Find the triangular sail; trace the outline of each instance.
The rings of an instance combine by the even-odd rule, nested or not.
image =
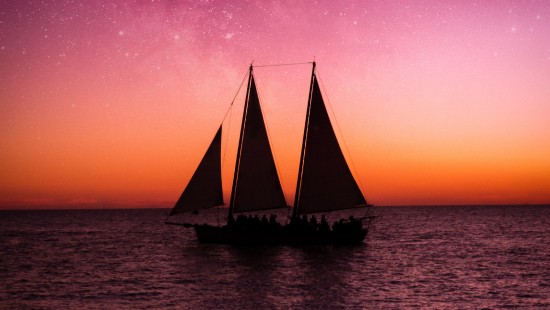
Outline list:
[[[223,205],[222,181],[221,176],[221,143],[222,127],[221,125],[200,163],[182,194],[172,210],[170,215],[191,211],[210,208]]]
[[[339,145],[328,115],[315,75],[312,75],[312,83],[311,104],[305,144],[305,152],[303,160],[303,168],[301,176],[301,184],[298,184],[299,192],[297,196],[298,200],[296,204],[298,214],[304,214],[347,209],[366,205],[366,201],[353,176],[347,164]]]
[[[269,142],[267,131],[265,125],[253,76],[251,74],[248,104],[245,113],[244,131],[242,139],[242,144],[238,168],[233,206],[233,212],[246,212],[270,209],[283,208],[287,206],[279,178]]]

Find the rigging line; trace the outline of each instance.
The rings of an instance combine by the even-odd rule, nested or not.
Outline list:
[[[225,164],[225,160],[227,153],[228,144],[229,136],[229,130],[231,125],[232,113],[232,109],[231,108],[229,109],[231,112],[229,113],[229,117],[227,127],[228,127],[227,129],[228,133],[226,134],[225,145],[223,153],[222,161],[221,166],[222,172]]]
[[[260,111],[264,120],[265,127],[268,137],[268,142],[270,143],[270,147],[272,146],[273,142],[267,122],[265,118],[263,110],[261,107],[261,103],[263,100],[259,90],[257,86],[256,89],[259,99]],[[273,151],[275,149],[274,147],[271,151],[275,164],[277,172],[277,176],[281,185],[284,194],[286,192],[285,188],[284,183],[279,176],[279,171],[281,171],[279,167],[278,162],[275,155]],[[285,198],[285,203],[289,204],[286,200],[286,196]],[[262,83],[256,83],[256,85],[260,84]]]
[[[225,157],[226,159],[229,137],[229,131],[231,123],[232,115],[232,108],[235,101],[243,85],[245,80],[248,75],[248,70],[247,70],[240,84],[236,93],[231,102],[229,107],[224,116],[221,123],[223,124],[223,123],[227,117],[228,113],[229,114],[229,118],[227,126],[227,131],[224,150],[223,153],[222,161],[221,165],[222,171],[225,163]]]
[[[318,78],[319,84],[320,84],[322,89],[325,94],[325,99],[326,97],[331,112],[333,116],[340,136],[352,165],[353,171],[357,177],[357,180],[359,184],[361,192],[362,192],[363,196],[365,196],[363,192],[363,186],[352,157],[344,137],[341,131],[336,115],[333,110],[332,105],[326,91],[323,83],[321,79],[319,78]],[[319,77],[319,73],[317,69],[317,76]]]
[[[311,64],[314,62],[302,62],[298,63],[293,63],[275,64],[257,65],[252,66],[255,68],[262,67],[269,67],[284,66],[301,65],[307,64]]]
[[[227,116],[233,105],[243,85],[245,80],[248,75],[248,69],[242,80],[236,93],[231,102],[229,107],[226,112],[223,118],[221,123],[223,123],[223,122]]]

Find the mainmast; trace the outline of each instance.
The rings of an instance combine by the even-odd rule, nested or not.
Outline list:
[[[249,68],[249,76],[247,90],[245,98],[245,103],[244,107],[240,133],[236,161],[233,180],[231,195],[229,208],[228,215],[228,224],[233,216],[233,212],[235,200],[237,184],[242,148],[242,143],[245,130],[245,125],[248,107],[250,90],[251,86],[253,65],[252,67],[252,63]]]
[[[313,60],[312,67],[312,71],[308,101],[304,131],[300,158],[298,176],[295,195],[293,213],[292,217],[295,218],[298,216],[297,209],[298,211],[302,179],[303,170],[303,166],[305,154],[306,145],[308,129],[312,98],[314,81],[315,77],[315,68],[316,64]]]

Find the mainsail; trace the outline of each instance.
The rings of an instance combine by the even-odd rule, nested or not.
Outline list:
[[[302,168],[297,186],[296,203],[295,201],[296,214],[305,214],[339,210],[365,206],[367,203],[348,166],[340,148],[326,109],[315,74],[313,71],[311,84],[310,105],[306,122],[303,156]]]
[[[221,125],[190,181],[171,212],[170,216],[180,213],[219,206],[224,204],[223,199],[221,173],[221,143],[222,127]]]
[[[285,198],[277,172],[269,141],[267,132],[261,109],[258,95],[251,69],[250,68],[248,99],[243,116],[245,118],[241,132],[241,148],[239,153],[237,162],[235,184],[233,188],[232,198],[233,200],[230,207],[232,212],[246,212],[270,209],[283,208],[287,206]]]

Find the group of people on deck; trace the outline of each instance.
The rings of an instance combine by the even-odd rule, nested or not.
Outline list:
[[[265,213],[260,220],[258,215],[253,216],[249,215],[247,216],[242,214],[237,217],[236,221],[231,214],[229,217],[228,226],[233,228],[240,229],[252,230],[265,231],[272,231],[277,230],[280,225],[276,219],[276,215],[271,214],[269,220],[267,218]]]
[[[261,218],[257,215],[245,215],[241,214],[235,219],[230,215],[228,223],[228,226],[237,229],[261,231],[277,231],[281,226],[281,224],[277,222],[277,216],[271,213],[269,220],[265,214]],[[309,219],[306,215],[302,215],[302,217],[291,217],[288,227],[292,229],[307,232],[331,233],[331,228],[324,214],[322,215],[320,221],[318,221],[316,216],[312,215]],[[334,222],[332,226],[332,231],[333,233],[361,230],[362,226],[362,221],[351,216],[347,220],[343,219]]]
[[[301,230],[306,231],[310,231],[323,233],[327,233],[331,232],[330,228],[325,215],[322,215],[320,222],[318,222],[316,216],[312,215],[308,221],[307,215],[303,215],[301,219],[297,217],[296,219],[291,218],[290,225]],[[357,231],[361,230],[362,226],[362,222],[360,219],[356,219],[351,215],[347,220],[342,218],[338,221],[335,221],[332,227],[332,232],[337,233],[344,232],[348,232]]]

